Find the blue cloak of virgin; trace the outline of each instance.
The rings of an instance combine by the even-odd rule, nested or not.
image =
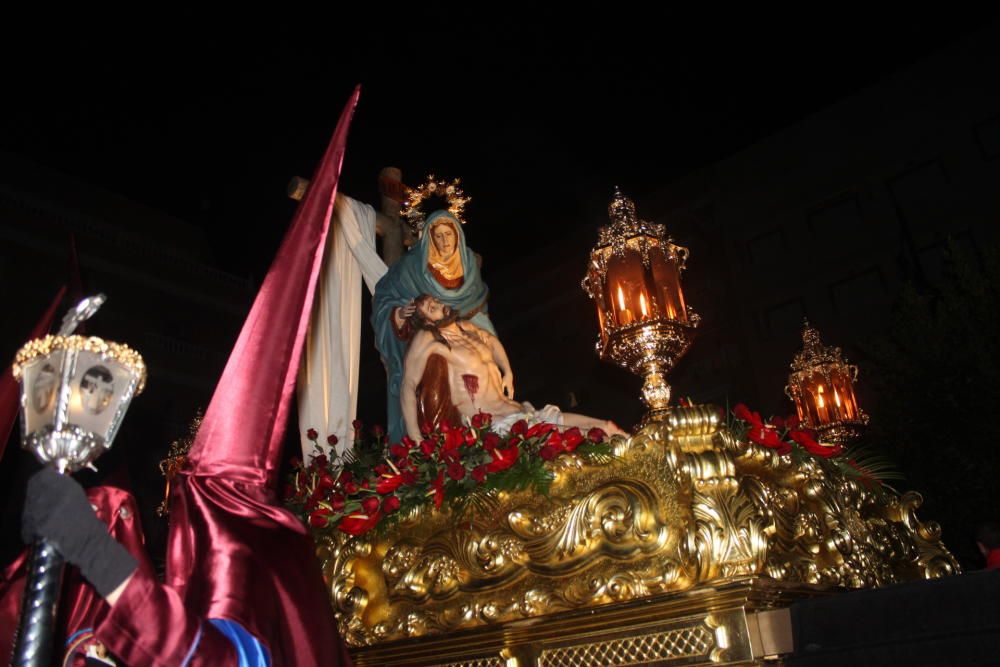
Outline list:
[[[430,294],[459,313],[462,317],[468,317],[471,322],[495,335],[495,330],[487,314],[488,289],[481,277],[476,257],[466,244],[462,226],[449,212],[441,210],[428,215],[421,238],[377,283],[374,292],[372,322],[375,332],[376,345],[387,371],[388,417],[388,436],[391,443],[399,442],[406,432],[401,410],[400,395],[404,356],[408,342],[400,338],[394,327],[392,315],[395,308],[404,306],[421,294]],[[434,277],[428,265],[429,247],[432,242],[430,231],[433,223],[442,218],[450,219],[456,234],[456,252],[460,253],[463,271],[463,283],[455,289],[446,288]]]

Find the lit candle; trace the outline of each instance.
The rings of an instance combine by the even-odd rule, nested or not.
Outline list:
[[[824,388],[821,383],[817,388],[817,402],[818,414],[821,422],[826,423],[830,422],[829,415],[829,411],[823,395],[824,393]]]
[[[621,286],[619,284],[618,288],[619,316],[619,325],[626,325],[632,322],[634,319],[633,315],[630,310],[626,308],[624,294]]]
[[[643,293],[640,293],[640,307],[642,318],[644,319],[648,317],[648,314],[645,297]]]
[[[842,404],[840,395],[836,387],[834,387],[834,395],[836,407],[833,411],[835,414],[835,418],[841,418]]]

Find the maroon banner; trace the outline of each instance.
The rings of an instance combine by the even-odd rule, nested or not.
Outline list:
[[[282,506],[275,491],[282,444],[331,219],[350,121],[361,89],[356,89],[345,107],[328,148],[256,298],[218,384],[188,458],[188,465],[172,491],[166,587],[137,576],[125,589],[108,622],[98,629],[98,637],[120,657],[148,664],[177,665],[186,657],[178,653],[192,629],[190,618],[227,619],[239,623],[265,645],[274,665],[328,665],[351,664],[336,631],[336,625],[311,538],[298,519]]]

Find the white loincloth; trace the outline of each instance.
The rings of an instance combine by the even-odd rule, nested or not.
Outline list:
[[[546,405],[540,410],[536,410],[530,402],[522,402],[523,412],[516,412],[493,420],[493,430],[500,435],[506,435],[514,424],[522,419],[526,420],[529,426],[540,423],[550,423],[562,426],[564,422],[560,408],[553,405]]]

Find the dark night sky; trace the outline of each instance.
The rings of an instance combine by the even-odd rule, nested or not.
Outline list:
[[[893,72],[976,28],[979,17],[908,14],[894,17],[790,15],[684,17],[669,8],[623,10],[624,3],[577,3],[570,12],[504,4],[501,9],[420,4],[401,11],[383,3],[365,16],[311,16],[298,5],[258,17],[207,16],[202,12],[172,10],[171,15],[99,17],[91,13],[28,16],[5,22],[0,147],[166,211],[205,228],[221,268],[261,278],[294,209],[283,193],[291,175],[309,175],[355,82],[364,86],[345,161],[343,191],[373,202],[378,168],[399,165],[413,184],[429,172],[462,178],[475,201],[470,208],[470,242],[495,265],[502,263],[507,239],[552,239],[569,225],[599,225],[614,183],[636,197],[738,149]]]

